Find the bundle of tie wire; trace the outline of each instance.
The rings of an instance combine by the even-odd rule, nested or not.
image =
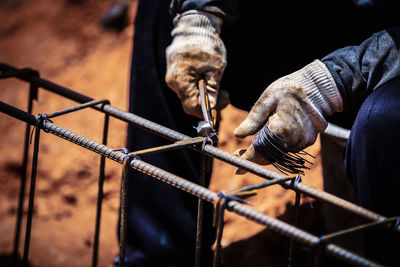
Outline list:
[[[280,171],[285,174],[291,173],[298,174],[304,174],[304,169],[310,169],[305,165],[306,163],[313,164],[303,157],[306,156],[314,157],[308,153],[304,151],[296,152],[298,153],[291,152],[286,148],[284,140],[272,132],[269,128],[267,123],[253,138],[252,143],[256,150],[260,153],[268,160],[272,163],[272,165]]]

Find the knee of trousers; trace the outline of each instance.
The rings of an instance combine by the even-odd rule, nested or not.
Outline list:
[[[398,169],[400,165],[398,161],[400,149],[400,78],[387,83],[376,90],[370,95],[369,95],[362,105],[352,128],[350,137],[346,146],[345,162],[347,172],[351,179],[355,187],[357,197],[360,204],[369,208],[383,211],[383,205],[391,200],[390,195],[394,188],[399,189],[400,185],[400,177]]]
[[[400,76],[399,78],[387,83],[374,91],[371,95],[369,95],[362,105],[357,115],[357,117],[351,131],[350,141],[355,141],[364,145],[364,147],[357,146],[357,149],[365,150],[368,153],[367,149],[372,148],[372,151],[376,152],[381,150],[385,150],[385,152],[390,152],[397,148],[400,143],[400,82]]]

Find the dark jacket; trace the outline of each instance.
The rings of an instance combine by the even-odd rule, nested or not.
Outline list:
[[[334,51],[321,60],[327,66],[335,81],[344,101],[344,105],[345,111],[359,106],[365,99],[370,94],[377,88],[395,78],[400,76],[400,26],[392,29],[379,32],[373,35],[358,46],[350,46]]]
[[[180,13],[190,9],[196,9],[206,11],[222,18],[225,26],[222,36],[226,30],[229,36],[225,41],[228,51],[233,60],[228,59],[228,67],[226,72],[230,75],[230,64],[253,66],[262,69],[257,77],[256,71],[246,72],[243,68],[239,69],[234,65],[235,74],[229,77],[237,81],[227,81],[229,87],[237,85],[238,77],[250,76],[252,80],[260,80],[264,77],[264,85],[247,80],[243,86],[260,94],[262,89],[274,80],[309,63],[316,58],[322,58],[333,76],[344,100],[344,111],[350,111],[357,110],[368,95],[375,89],[384,83],[400,75],[400,27],[388,29],[399,25],[397,1],[343,1],[339,0],[331,1],[290,1],[259,1],[275,3],[257,3],[256,7],[253,1],[227,0],[173,0],[171,4],[171,10],[173,14]],[[237,22],[241,23],[243,14],[249,21],[245,27],[236,27],[240,29],[248,27],[248,36],[244,30],[239,31],[235,29]],[[245,41],[240,45],[230,44],[230,42],[242,42],[234,35],[228,33],[233,28],[233,32],[242,34],[244,39],[251,44],[246,46]],[[234,53],[241,53],[254,58],[258,61],[262,60],[266,63],[246,61],[248,59],[232,54],[231,47],[237,48]],[[244,104],[236,103],[241,108],[247,109],[255,100],[253,94],[251,102]],[[243,97],[238,97],[238,102],[243,101]],[[263,45],[259,46],[260,41]]]

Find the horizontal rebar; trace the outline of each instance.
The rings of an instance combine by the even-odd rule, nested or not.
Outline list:
[[[116,118],[132,124],[135,126],[170,140],[175,141],[181,141],[193,138],[143,118],[134,114],[130,113],[109,105],[100,104],[92,108],[94,108]],[[351,212],[366,219],[376,221],[383,221],[388,218],[368,210],[350,202],[305,184],[301,183],[295,188],[289,182],[285,184],[287,188],[298,191],[313,198],[324,201],[331,204],[342,208],[347,211]],[[204,150],[207,154],[217,159],[246,170],[254,174],[269,180],[274,179],[279,179],[285,177],[284,175],[273,171],[254,163],[219,149],[210,145],[205,145]],[[81,103],[85,103],[94,100],[91,98],[46,80],[34,75],[29,76],[24,76],[16,77],[25,81],[33,83],[38,86],[62,96]],[[5,71],[14,71],[19,69],[0,62],[0,70]],[[197,147],[189,147],[200,152],[202,150]]]
[[[227,206],[229,211],[233,212],[257,223],[263,225],[268,226],[270,230],[277,232],[289,238],[293,238],[297,241],[309,246],[317,246],[321,240],[317,237],[291,225],[254,210],[235,201],[230,201]],[[200,198],[206,201],[213,203],[217,200],[218,194],[198,185],[145,162],[134,157],[130,162],[130,166],[134,169]],[[116,151],[102,144],[98,143],[78,134],[57,125],[49,121],[44,121],[41,128],[46,132],[54,135],[76,144],[82,147],[122,164],[127,156],[126,154]],[[380,265],[349,251],[333,244],[327,244],[325,248],[327,253],[334,257],[355,265],[362,266],[380,266]],[[25,121],[29,123],[32,119],[36,120],[33,115],[27,113],[24,115],[15,118],[25,118]],[[4,111],[7,104],[0,102],[0,110]],[[19,114],[26,113],[19,110]]]

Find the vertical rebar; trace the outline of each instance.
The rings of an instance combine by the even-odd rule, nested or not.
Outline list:
[[[127,177],[129,166],[129,156],[127,156],[128,152],[129,151],[125,150],[125,155],[126,153],[125,159],[123,162],[122,178],[121,183],[120,207],[120,250],[119,267],[124,267],[126,258],[125,256],[126,244],[127,212],[127,195],[126,191],[127,181]]]
[[[105,176],[105,161],[106,157],[103,155],[101,155],[100,164],[99,179],[98,186],[97,209],[96,213],[95,230],[93,248],[92,267],[96,267],[98,262],[99,239],[100,229],[101,213],[102,207],[103,191],[103,187]],[[107,145],[108,130],[109,122],[109,115],[105,114],[104,124],[103,131],[103,139],[102,141],[103,145]]]
[[[224,226],[224,214],[227,203],[227,197],[224,192],[220,192],[218,195],[218,199],[217,200],[214,204],[214,214],[213,223],[216,228],[216,237],[214,254],[213,263],[212,267],[219,267],[221,264],[221,253],[222,249],[221,244],[223,234]]]
[[[200,267],[201,266],[201,262],[202,240],[203,223],[204,213],[204,200],[200,198],[198,198],[198,202],[197,223],[196,237],[195,258],[195,262],[194,266],[196,267]],[[205,186],[206,181],[207,169],[208,155],[207,157],[204,153],[201,157],[200,176],[200,181],[199,181],[201,186]]]
[[[21,180],[20,185],[18,202],[17,211],[17,217],[14,236],[13,246],[12,265],[17,267],[19,259],[19,253],[18,253],[20,237],[23,211],[23,207],[25,196],[25,190],[28,164],[29,144],[31,126],[28,122],[26,125],[23,155],[23,161],[21,171]],[[30,114],[32,113],[33,105],[33,100],[37,98],[38,90],[37,86],[36,86],[31,83],[30,87],[27,112]]]
[[[301,193],[297,191],[296,192],[295,199],[295,203],[294,207],[295,211],[293,223],[292,225],[296,227],[297,227],[298,223],[299,214],[300,210],[300,201]],[[294,238],[290,238],[289,251],[288,263],[288,267],[296,266],[294,264],[295,245],[295,241]]]
[[[34,199],[36,179],[37,172],[37,168],[39,149],[39,145],[41,125],[43,122],[43,118],[40,113],[37,119],[36,118],[35,132],[34,147],[32,163],[31,177],[30,186],[29,200],[27,218],[25,238],[24,250],[22,262],[22,266],[27,266],[28,261],[30,241],[32,221],[34,206]]]

